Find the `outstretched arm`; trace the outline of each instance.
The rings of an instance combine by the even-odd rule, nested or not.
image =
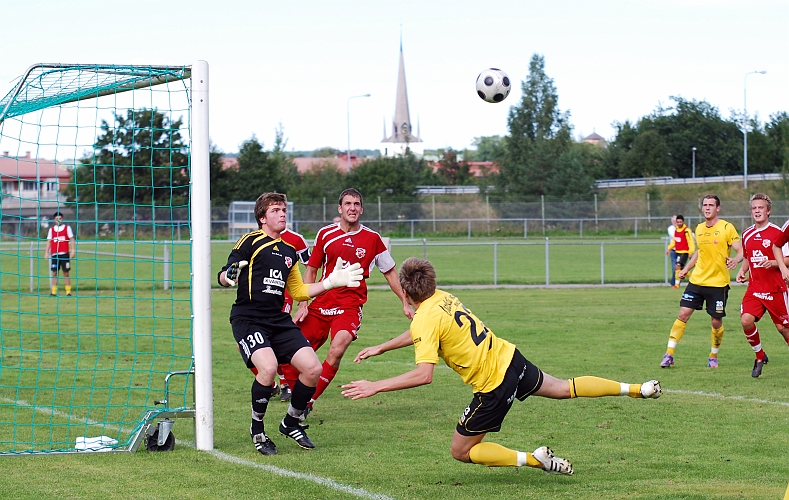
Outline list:
[[[384,343],[378,345],[365,348],[359,352],[353,362],[360,363],[364,359],[382,354],[388,351],[408,346],[414,344],[409,330],[406,330],[404,333]]]
[[[413,310],[407,300],[406,294],[402,289],[400,285],[396,267],[394,267],[383,274],[391,289],[400,299],[403,305],[403,314],[410,319],[413,319],[414,314]]]
[[[430,363],[420,363],[415,369],[398,376],[374,382],[364,380],[351,382],[342,386],[343,390],[341,395],[354,400],[373,396],[380,392],[386,392],[400,390],[428,384],[432,383],[432,378],[435,365]]]

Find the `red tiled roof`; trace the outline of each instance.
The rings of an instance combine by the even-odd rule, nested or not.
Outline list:
[[[31,158],[29,153],[23,157],[10,156],[4,155],[0,156],[0,176],[5,177],[10,177],[28,180],[36,180],[38,171],[38,178],[42,180],[58,178],[62,182],[68,182],[71,178],[71,172],[67,169],[51,160],[36,158]]]

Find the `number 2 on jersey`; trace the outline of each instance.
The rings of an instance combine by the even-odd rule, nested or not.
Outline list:
[[[469,310],[464,307],[466,306],[462,306],[464,311],[456,311],[454,317],[456,324],[461,327],[463,326],[462,318],[464,317],[468,319],[469,323],[471,337],[475,345],[479,346],[485,339],[489,330],[483,324],[483,329],[481,333],[477,334],[477,324],[471,315]]]

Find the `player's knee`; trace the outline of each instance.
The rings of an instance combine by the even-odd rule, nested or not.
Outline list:
[[[453,443],[450,449],[451,454],[453,458],[461,462],[470,463],[469,450],[462,447],[457,446]]]

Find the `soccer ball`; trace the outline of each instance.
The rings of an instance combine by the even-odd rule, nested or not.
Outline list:
[[[487,102],[496,103],[503,101],[509,95],[511,88],[510,79],[504,71],[496,68],[489,68],[480,73],[476,81],[476,86],[479,97]]]

